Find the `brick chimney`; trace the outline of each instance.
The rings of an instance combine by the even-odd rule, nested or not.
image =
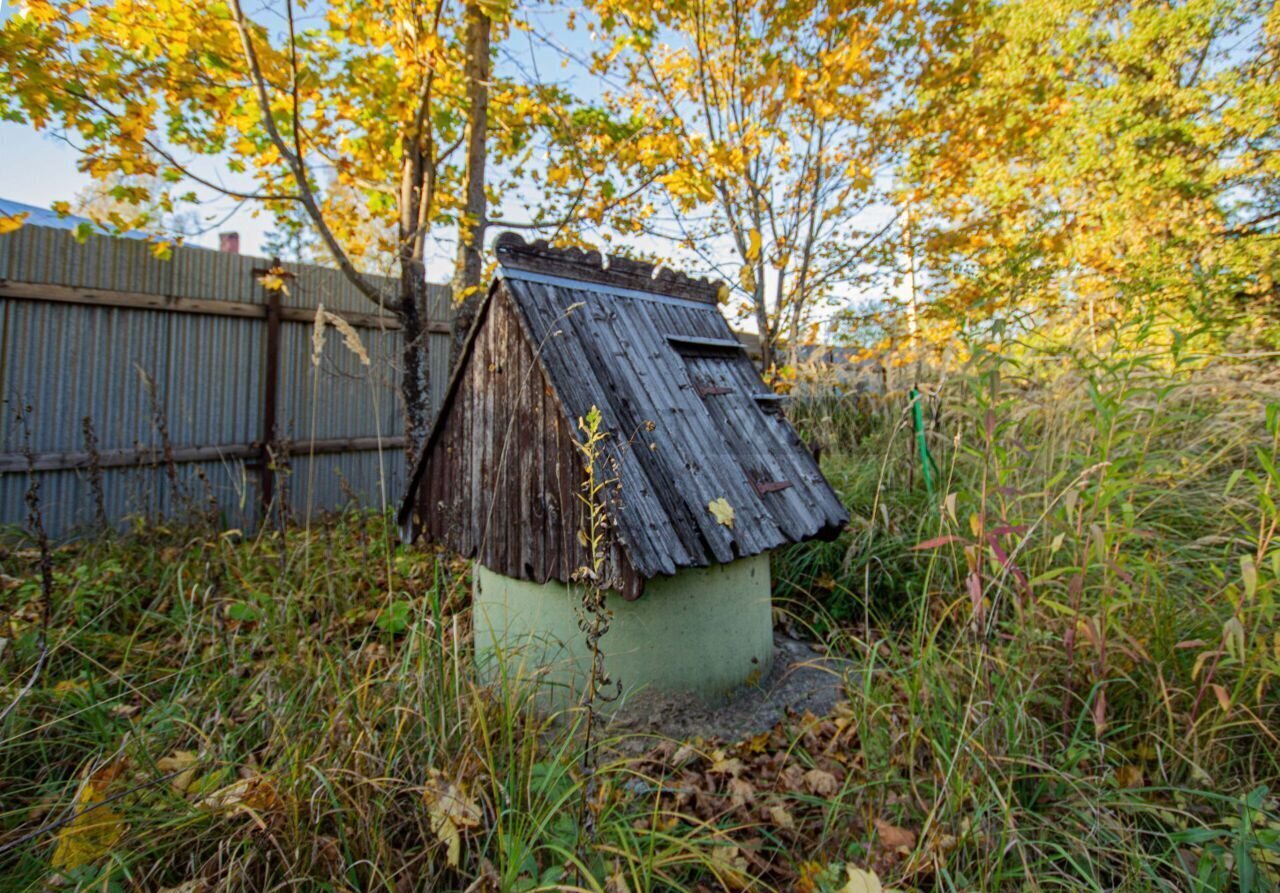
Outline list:
[[[238,255],[240,251],[239,236],[238,232],[225,232],[219,234],[219,251],[223,253],[234,254]]]

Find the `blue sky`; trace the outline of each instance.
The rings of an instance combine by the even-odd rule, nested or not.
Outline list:
[[[77,169],[78,152],[55,134],[37,132],[29,126],[11,123],[0,123],[0,197],[46,208],[54,201],[70,201],[90,183],[90,178]],[[216,248],[218,241],[217,232],[238,231],[241,235],[241,250],[245,253],[257,253],[264,234],[272,228],[268,217],[255,217],[242,210],[209,232],[187,239],[189,243]],[[216,224],[233,211],[233,202],[211,201],[200,209],[201,216]]]

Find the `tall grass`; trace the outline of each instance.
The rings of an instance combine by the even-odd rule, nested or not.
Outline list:
[[[658,836],[631,827],[651,813],[653,802],[610,794],[631,777],[623,765],[599,760],[588,802],[594,826],[588,857],[579,856],[575,821],[582,782],[575,715],[541,717],[519,688],[478,688],[470,673],[462,576],[432,555],[400,550],[389,575],[377,555],[385,519],[353,513],[317,528],[308,572],[302,531],[291,531],[287,550],[276,533],[248,541],[201,531],[150,530],[144,539],[106,541],[58,552],[49,660],[39,683],[0,729],[0,890],[42,890],[51,879],[89,889],[380,890],[464,889],[483,876],[482,889],[546,889],[580,873],[590,880],[581,888],[600,890],[612,875],[626,876],[632,889],[682,889],[699,861],[698,834]],[[111,785],[97,793],[120,798],[98,808],[116,839],[79,866],[54,872],[73,815],[88,802],[76,795],[111,766]],[[17,609],[8,620],[15,637],[5,658],[6,695],[33,641],[38,592],[17,575],[5,577]],[[10,553],[10,570],[25,557]]]
[[[844,407],[797,398],[792,409],[800,429],[830,443],[850,412],[875,422],[874,434],[830,457],[828,472],[845,494],[856,521],[839,543],[798,546],[776,562],[779,583],[801,610],[819,601],[818,618],[864,666],[858,706],[869,749],[888,755],[889,789],[908,787],[911,812],[923,815],[921,843],[911,865],[947,889],[1049,888],[1126,889],[1275,889],[1280,877],[1280,613],[1276,605],[1280,549],[1275,543],[1280,377],[1269,359],[1224,359],[1175,349],[1150,328],[1117,331],[1106,345],[980,344],[957,370],[900,369],[875,407],[859,395]],[[913,445],[906,390],[913,384],[932,385],[933,419],[927,436],[943,482],[934,500],[927,498]]]

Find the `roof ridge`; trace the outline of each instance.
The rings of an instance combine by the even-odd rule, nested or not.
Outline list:
[[[499,235],[493,249],[500,264],[508,269],[529,271],[600,284],[689,299],[713,305],[718,303],[723,286],[721,281],[707,278],[697,279],[664,266],[615,255],[603,255],[598,251],[574,247],[556,248],[543,238],[527,243],[519,234],[507,231]]]

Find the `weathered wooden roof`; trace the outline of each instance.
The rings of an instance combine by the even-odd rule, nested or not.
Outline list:
[[[570,426],[597,406],[607,435],[605,449],[616,484],[607,489],[612,528],[633,571],[644,578],[757,554],[784,544],[835,534],[848,522],[848,514],[781,411],[777,396],[768,390],[717,306],[718,286],[613,257],[606,268],[597,254],[557,251],[504,234],[498,241],[499,279],[487,300],[509,300]],[[733,510],[732,527],[720,522],[708,505],[723,498]],[[406,498],[406,516],[427,459],[425,454]],[[441,415],[448,414],[451,400],[447,394]]]

